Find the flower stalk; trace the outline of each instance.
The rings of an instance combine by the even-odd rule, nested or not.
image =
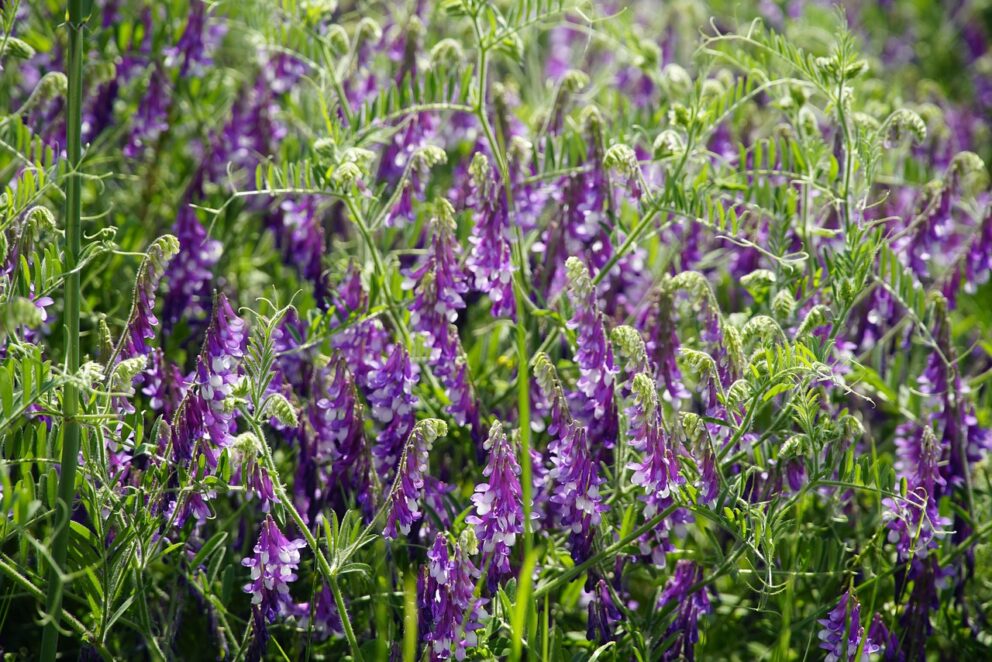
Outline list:
[[[73,376],[80,367],[80,348],[79,319],[81,288],[80,275],[77,269],[81,248],[81,174],[79,170],[81,160],[82,98],[82,82],[85,22],[82,0],[69,0],[66,26],[69,34],[68,60],[67,64],[68,86],[66,125],[68,167],[66,198],[66,244],[63,256],[63,271],[66,275],[64,295],[64,324],[66,343],[66,372]],[[57,653],[63,589],[63,567],[66,561],[72,506],[75,496],[75,480],[80,443],[81,427],[77,415],[79,404],[79,387],[73,380],[68,380],[63,391],[63,435],[55,536],[52,546],[52,565],[49,571],[46,605],[49,619],[42,637],[40,659],[46,662],[55,659]]]

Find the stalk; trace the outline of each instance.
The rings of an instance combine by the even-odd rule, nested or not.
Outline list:
[[[80,230],[81,208],[81,180],[79,169],[81,158],[81,126],[82,70],[85,19],[83,15],[82,0],[69,0],[67,28],[69,35],[68,61],[67,65],[68,91],[66,118],[67,156],[69,165],[66,201],[66,245],[63,258],[63,270],[65,274],[64,311],[64,325],[66,336],[66,373],[73,374],[77,373],[80,363],[79,313],[80,309],[80,274],[76,271],[81,247]],[[56,526],[47,591],[46,607],[49,618],[43,633],[40,659],[47,662],[55,659],[57,653],[63,588],[63,567],[66,563],[70,516],[75,493],[75,480],[81,433],[80,423],[77,418],[79,399],[79,389],[71,380],[65,384],[63,394],[63,438],[60,476],[56,509],[62,516],[56,518]]]

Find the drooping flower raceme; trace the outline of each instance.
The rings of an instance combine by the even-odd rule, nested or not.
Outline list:
[[[492,314],[496,317],[513,317],[515,313],[515,304],[512,279],[514,270],[511,254],[511,229],[505,193],[499,179],[494,174],[486,156],[481,152],[477,152],[470,167],[473,188],[471,203],[475,210],[475,223],[470,241],[474,245],[467,264],[474,277],[474,285],[476,289],[487,294],[492,302]]]
[[[482,627],[480,620],[486,616],[484,608],[486,600],[473,596],[478,571],[460,545],[456,545],[454,554],[449,556],[445,534],[438,533],[432,547],[427,553],[428,562],[419,578],[418,585],[421,636],[427,644],[431,660],[464,659],[467,649],[477,645],[476,631]]]
[[[643,453],[643,460],[628,466],[634,472],[631,481],[634,485],[643,486],[645,494],[641,498],[645,502],[644,517],[651,518],[671,503],[671,495],[673,488],[685,482],[679,472],[679,464],[674,452],[666,441],[661,426],[660,409],[653,380],[647,374],[641,373],[634,376],[632,387],[634,403],[628,410],[631,426],[631,447]]]
[[[878,646],[866,635],[860,620],[860,604],[854,595],[848,590],[841,598],[835,608],[830,611],[827,617],[818,621],[822,627],[818,635],[821,649],[827,651],[826,662],[847,662],[855,660],[867,662],[870,655],[878,651]],[[861,653],[857,656],[860,647]]]
[[[601,519],[601,512],[606,510],[599,492],[599,486],[602,482],[597,465],[591,457],[585,429],[575,423],[569,413],[563,391],[553,366],[547,356],[542,353],[534,359],[535,373],[542,390],[551,400],[551,421],[547,432],[553,437],[548,447],[552,467],[547,476],[551,480],[550,499],[557,524],[569,533],[569,540],[573,558],[576,563],[584,562],[588,558],[595,530]]]
[[[578,393],[574,396],[580,411],[578,418],[587,426],[589,441],[594,459],[598,462],[607,459],[615,443],[619,426],[617,409],[614,395],[616,367],[614,363],[613,349],[607,337],[601,316],[596,307],[594,287],[588,269],[580,260],[571,256],[566,263],[569,279],[569,290],[574,313],[567,326],[576,331],[576,362],[579,367]]]
[[[503,430],[501,423],[497,420],[492,426],[484,446],[490,457],[482,475],[489,481],[478,484],[472,497],[474,512],[466,518],[466,522],[475,526],[476,534],[482,545],[484,564],[489,566],[490,583],[499,581],[511,573],[509,557],[517,537],[524,529],[522,490],[520,480],[521,471],[512,446]]]
[[[446,423],[437,419],[425,419],[416,424],[410,434],[398,472],[396,483],[390,495],[390,506],[383,534],[388,538],[397,538],[397,532],[408,536],[412,525],[422,517],[421,503],[424,496],[424,479],[429,467],[429,453],[434,442],[439,437],[448,433]]]
[[[882,503],[888,508],[884,516],[889,528],[889,540],[896,544],[900,557],[904,560],[914,556],[925,557],[931,547],[936,545],[935,537],[942,534],[941,527],[944,522],[938,511],[939,488],[946,484],[939,470],[941,451],[940,445],[929,425],[920,431],[913,424],[906,424],[897,429],[897,473],[908,482],[906,499],[885,498]]]
[[[661,425],[660,410],[654,380],[644,373],[635,375],[631,385],[633,401],[627,412],[629,420],[630,447],[642,454],[642,459],[627,466],[633,472],[631,483],[643,487],[644,493],[639,497],[644,503],[644,519],[652,519],[673,503],[672,491],[685,481],[679,473],[679,464],[673,450],[666,441]],[[656,565],[664,565],[665,555],[673,547],[667,533],[675,520],[673,516],[661,521],[640,539],[641,553],[649,556]]]
[[[296,571],[300,561],[299,550],[307,545],[302,539],[288,540],[271,517],[267,515],[263,523],[258,540],[253,549],[253,555],[242,560],[242,565],[251,569],[250,573],[251,581],[243,586],[243,590],[250,595],[254,611],[262,613],[269,622],[273,622],[277,616],[292,613],[293,603],[289,591],[289,585],[297,579]]]
[[[699,638],[699,630],[698,621],[700,617],[712,611],[709,590],[706,586],[695,590],[693,586],[704,578],[703,567],[690,560],[679,560],[659,599],[658,608],[663,609],[674,604],[675,615],[666,633],[666,639],[673,639],[672,644],[663,655],[664,660],[694,659],[694,650]]]
[[[457,320],[458,311],[466,307],[462,295],[469,290],[467,280],[458,263],[457,253],[459,246],[454,234],[455,228],[453,207],[445,200],[436,202],[431,247],[427,260],[412,276],[415,280],[413,301],[410,307],[410,318],[413,329],[421,333],[429,352],[428,360],[432,370],[448,389],[452,415],[460,425],[470,423],[474,431],[478,426],[478,414],[467,376],[467,366],[463,356],[457,331],[453,324]]]
[[[209,443],[202,446],[210,467],[216,466],[218,449],[227,446],[232,435],[234,414],[225,403],[238,381],[240,374],[240,362],[244,354],[247,335],[247,325],[234,311],[225,295],[219,294],[216,299],[214,312],[197,368],[198,395],[204,401],[203,422]]]
[[[168,280],[169,291],[165,299],[164,312],[166,327],[172,327],[187,315],[198,316],[206,312],[213,269],[222,254],[223,248],[219,241],[209,238],[205,229],[198,219],[194,210],[189,204],[183,204],[180,208],[174,228],[174,232],[180,243],[180,252],[170,267]]]

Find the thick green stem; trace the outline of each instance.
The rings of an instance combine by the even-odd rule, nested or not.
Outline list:
[[[68,93],[66,117],[68,170],[66,204],[66,243],[63,259],[63,270],[66,274],[64,298],[64,322],[66,345],[66,373],[75,374],[80,366],[79,329],[80,294],[80,275],[76,270],[81,248],[80,231],[81,207],[81,177],[79,171],[81,156],[81,118],[84,23],[82,0],[70,0],[68,10],[69,45],[67,70],[68,78]],[[56,518],[57,526],[52,547],[52,566],[49,572],[46,607],[50,620],[45,627],[41,644],[40,659],[47,662],[55,659],[57,653],[63,588],[63,569],[67,556],[70,516],[75,494],[75,480],[81,433],[80,424],[76,417],[79,403],[78,387],[71,380],[65,384],[63,394],[63,440],[61,456],[61,469],[56,509],[64,515]]]

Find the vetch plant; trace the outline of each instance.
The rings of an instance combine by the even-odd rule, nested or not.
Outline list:
[[[831,12],[816,2],[464,0],[406,3],[194,0],[24,3],[0,6],[0,555],[0,651],[29,659],[632,659],[919,660],[990,657],[992,381],[992,195],[989,190],[992,29],[980,2],[849,3]]]

